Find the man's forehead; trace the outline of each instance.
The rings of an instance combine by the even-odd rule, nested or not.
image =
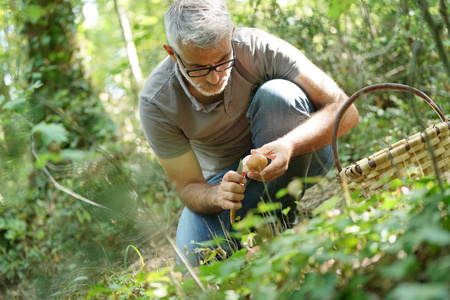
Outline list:
[[[194,46],[186,45],[182,46],[180,56],[181,54],[184,62],[191,65],[208,65],[220,62],[229,57],[231,52],[231,40],[227,43],[220,43],[215,47],[207,48],[207,49]]]

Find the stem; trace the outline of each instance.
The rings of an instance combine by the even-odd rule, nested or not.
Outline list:
[[[201,282],[198,277],[196,273],[190,264],[185,257],[181,252],[176,245],[174,241],[171,237],[164,233],[164,235],[166,239],[170,244],[177,254],[178,256],[186,267],[188,271],[203,293],[204,292],[207,291],[206,290]]]

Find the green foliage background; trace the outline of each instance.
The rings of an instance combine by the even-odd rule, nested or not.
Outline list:
[[[394,188],[378,198],[365,201],[355,196],[345,203],[332,198],[316,211],[317,217],[296,229],[263,243],[263,250],[250,264],[239,251],[229,260],[202,267],[195,278],[180,278],[180,269],[169,260],[164,267],[127,268],[142,255],[147,260],[167,250],[182,205],[147,145],[138,120],[136,81],[131,68],[116,5],[124,10],[128,19],[143,78],[165,57],[163,16],[171,1],[165,0],[128,1],[5,0],[0,2],[0,204],[0,294],[10,298],[101,298],[105,297],[136,298],[253,297],[332,299],[342,298],[445,299],[449,297],[449,225],[447,217],[449,204],[448,185],[443,191],[430,180],[406,185],[418,191],[407,195],[399,195]],[[441,0],[427,1],[388,0],[300,1],[241,0],[226,1],[237,26],[258,27],[285,39],[303,51],[308,58],[333,77],[349,96],[361,88],[373,83],[394,82],[409,84],[427,93],[450,117],[449,84],[450,70],[439,47],[450,53],[449,28],[441,8],[447,3]],[[380,92],[359,100],[360,124],[341,139],[340,158],[344,164],[366,156],[437,121],[435,113],[422,101],[397,92]],[[107,210],[82,202],[81,197],[111,208]],[[442,25],[434,30],[424,10]],[[247,236],[246,223],[242,222],[241,237]],[[206,286],[199,297],[199,286],[196,277]],[[336,206],[340,213],[332,215]]]

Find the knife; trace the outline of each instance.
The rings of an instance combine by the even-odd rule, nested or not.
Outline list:
[[[235,220],[236,210],[232,209],[231,211],[230,209],[230,222],[232,226],[235,224]],[[242,172],[243,170],[243,164],[242,159],[240,159],[239,164],[237,170],[238,173],[240,174],[244,173]]]

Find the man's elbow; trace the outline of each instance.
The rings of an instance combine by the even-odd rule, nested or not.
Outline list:
[[[355,105],[353,103],[346,111],[343,116],[340,122],[339,126],[338,135],[337,133],[338,138],[342,136],[356,125],[358,124],[359,120],[359,113]]]

